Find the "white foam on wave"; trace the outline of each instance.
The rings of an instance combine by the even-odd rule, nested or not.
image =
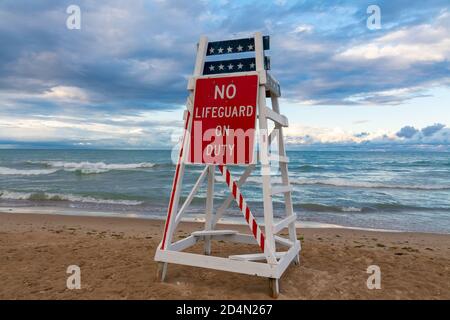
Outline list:
[[[357,181],[339,178],[319,179],[295,178],[290,181],[292,185],[317,185],[339,187],[362,188],[394,189],[421,190],[450,190],[450,185],[417,185],[413,184],[409,185],[389,184],[373,182]],[[250,176],[246,181],[250,183],[262,183],[262,177],[258,176]],[[273,176],[270,181],[274,184],[279,184],[282,182],[280,176]],[[215,179],[223,182],[223,177],[220,177]],[[347,207],[348,211],[352,211],[352,209]]]
[[[362,208],[352,207],[341,207],[341,210],[344,212],[362,212]]]
[[[17,169],[4,167],[0,167],[0,175],[27,175],[25,176],[32,175],[46,175],[54,173],[59,170],[57,169]]]
[[[421,190],[443,190],[450,189],[450,185],[448,186],[430,185],[403,185],[389,184],[370,182],[357,181],[353,181],[345,179],[334,178],[326,179],[303,179],[300,178],[291,180],[291,184],[302,185],[322,185],[340,187],[370,188],[398,189]]]
[[[263,181],[261,176],[251,176],[246,179],[246,182],[259,184]],[[271,178],[271,182],[274,184],[278,184],[281,183],[281,178],[278,176],[272,176]]]
[[[150,162],[134,163],[115,163],[109,164],[102,162],[76,162],[54,161],[38,161],[33,163],[43,164],[50,167],[63,169],[66,171],[76,171],[85,174],[104,173],[113,170],[131,170],[136,169],[151,168],[155,166],[155,164]]]
[[[95,203],[100,204],[123,205],[139,205],[143,203],[142,201],[131,200],[111,199],[105,199],[97,198],[89,196],[84,196],[69,194],[50,193],[42,192],[19,192],[3,190],[4,191],[0,191],[0,199],[9,200],[19,200],[42,201],[67,201],[72,202]]]

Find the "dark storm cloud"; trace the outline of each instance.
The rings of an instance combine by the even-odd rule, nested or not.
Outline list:
[[[445,127],[446,125],[437,123],[439,124],[436,124],[429,126],[426,127],[421,130],[422,134],[426,137],[428,137],[433,135]]]
[[[376,1],[381,9],[382,29],[370,31],[366,28],[367,7],[372,1],[276,1],[272,3],[257,1],[207,1],[203,0],[181,1],[138,1],[38,0],[2,0],[0,4],[0,118],[17,119],[50,116],[61,119],[83,115],[82,119],[74,121],[82,123],[88,119],[104,125],[107,117],[139,115],[146,111],[179,109],[186,99],[186,82],[194,67],[195,49],[199,36],[206,33],[212,40],[251,35],[255,30],[271,35],[271,57],[272,73],[281,81],[284,97],[300,104],[400,104],[410,99],[427,95],[430,87],[450,85],[450,47],[446,40],[450,31],[450,15],[447,1]],[[66,25],[66,8],[73,3],[81,7],[81,30],[67,30]]]
[[[406,126],[402,128],[395,134],[399,137],[402,138],[412,138],[415,134],[419,132],[419,130],[418,130],[412,126]]]
[[[419,144],[443,144],[448,145],[450,142],[450,129],[443,124],[436,123],[432,125],[427,126],[419,130],[412,126],[406,126],[400,129],[395,135],[403,140],[400,141],[404,143]]]
[[[66,8],[74,1],[6,1],[0,3],[0,41],[2,45],[0,52],[0,89],[31,93],[41,93],[55,86],[71,86],[86,90],[92,106],[108,105],[113,109],[159,109],[176,108],[185,98],[186,77],[192,72],[196,41],[203,32],[214,38],[235,36],[261,30],[272,36],[273,71],[283,83],[286,98],[320,104],[385,103],[398,103],[416,96],[417,92],[402,96],[378,95],[380,91],[428,85],[448,78],[449,61],[413,61],[404,72],[390,71],[392,57],[381,57],[377,59],[336,59],[336,55],[348,48],[359,45],[393,31],[416,24],[430,23],[446,6],[445,1],[428,1],[426,5],[422,2],[384,1],[376,3],[381,7],[384,29],[370,32],[365,25],[367,14],[365,10],[370,3],[366,1],[357,4],[340,1],[334,2],[314,1],[259,4],[253,1],[214,3],[199,1],[136,1],[128,4],[122,1],[77,2],[82,11],[82,30],[69,30],[65,28]],[[305,33],[297,30],[302,24],[310,26]],[[363,94],[355,100],[351,97]]]
[[[198,35],[202,31],[194,13],[202,11],[201,2],[190,3],[183,2],[174,7],[165,3],[105,1],[95,2],[77,1],[81,8],[82,19],[81,30],[67,30],[66,25],[67,16],[65,9],[74,1],[37,1],[30,4],[26,1],[3,1],[0,5],[0,42],[2,46],[0,53],[0,89],[22,93],[41,93],[55,86],[70,86],[83,89],[91,96],[91,105],[107,104],[114,108],[118,103],[122,109],[130,108],[145,109],[175,108],[185,99],[186,75],[192,72],[195,47]]]
[[[285,5],[268,4],[258,7],[251,2],[235,7],[234,14],[230,15],[220,25],[231,33],[262,31],[272,35],[272,68],[275,75],[281,80],[285,97],[302,102],[306,101],[313,104],[398,104],[410,99],[425,96],[424,91],[437,84],[448,85],[450,66],[449,62],[450,52],[449,44],[444,41],[450,30],[450,17],[447,10],[448,3],[444,1],[416,2],[404,1],[380,1],[375,3],[381,7],[382,29],[370,31],[366,28],[367,6],[374,3],[370,1],[351,2],[345,1],[306,1],[298,2],[286,1]],[[401,95],[391,91],[400,89],[409,91]],[[439,51],[435,56],[426,53],[434,50]],[[423,53],[424,57],[418,57],[419,53]]]

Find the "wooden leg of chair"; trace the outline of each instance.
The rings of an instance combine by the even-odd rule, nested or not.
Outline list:
[[[167,272],[167,265],[169,264],[162,262],[158,262],[157,271],[156,278],[157,276],[157,281],[159,281],[164,282]]]
[[[294,259],[294,264],[296,265],[300,265],[300,257],[298,253]]]
[[[211,237],[209,236],[205,236],[204,253],[204,254],[209,256],[210,254],[211,256]]]
[[[278,298],[280,292],[279,289],[279,279],[273,278],[269,278],[269,285],[271,293],[272,298],[276,299],[277,298]]]

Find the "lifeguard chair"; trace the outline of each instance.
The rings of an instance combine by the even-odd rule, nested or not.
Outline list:
[[[184,116],[185,126],[174,177],[163,237],[156,251],[155,258],[158,263],[158,279],[164,282],[167,272],[167,264],[171,263],[241,273],[269,278],[272,296],[276,298],[279,294],[279,279],[292,262],[298,265],[301,244],[296,235],[296,218],[293,208],[288,170],[288,159],[286,155],[283,128],[288,126],[288,119],[280,113],[278,99],[280,95],[280,85],[269,72],[270,62],[264,51],[269,49],[269,37],[258,32],[249,38],[210,42],[205,36],[201,36],[197,49],[197,56],[193,75],[188,82],[189,95]],[[248,134],[244,150],[231,152],[235,142],[234,138],[222,145],[230,150],[228,154],[219,155],[217,150],[210,152],[213,147],[195,131],[197,125],[204,126],[199,132],[204,135],[205,129],[213,129],[216,125],[229,129],[258,129],[258,139],[259,145],[258,156],[254,156],[255,151],[252,135]],[[204,230],[193,232],[186,238],[173,242],[174,232],[205,179],[207,179],[207,191]],[[264,222],[264,231],[259,225],[241,192],[246,181],[260,162]],[[216,230],[217,223],[223,216],[234,199],[243,215],[251,233],[240,233],[235,230]],[[220,240],[255,245],[256,253],[219,257],[211,255],[211,240]],[[204,165],[203,170],[183,204],[179,207],[180,197],[186,165]],[[228,198],[214,211],[214,187],[216,174],[222,176],[230,191]],[[285,217],[279,221],[274,221],[272,196],[283,195],[285,210]],[[216,58],[221,55],[238,56],[244,53],[251,54],[255,57],[223,60],[206,61],[206,56]],[[281,174],[281,184],[273,184],[271,173],[271,162],[277,163]],[[230,172],[228,165],[245,165],[244,173],[237,180]],[[204,254],[197,254],[184,251],[200,241],[204,241]],[[278,153],[270,154],[270,146],[273,141],[278,141]],[[274,129],[269,133],[268,121],[274,121]],[[280,232],[288,228],[288,238],[280,236]],[[216,131],[216,140],[226,133]],[[270,108],[266,103],[268,97],[272,103]],[[201,153],[195,152],[196,147]]]

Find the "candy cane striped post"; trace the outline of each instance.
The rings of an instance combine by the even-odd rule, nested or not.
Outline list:
[[[265,252],[265,238],[264,234],[261,230],[255,219],[242,194],[236,182],[232,177],[230,171],[223,164],[218,166],[232,194],[235,199],[249,226],[251,231],[262,251]]]
[[[161,244],[161,250],[164,250],[166,247],[166,241],[168,230],[172,221],[172,217],[174,209],[174,202],[176,197],[178,181],[179,181],[181,168],[183,161],[184,152],[185,146],[185,141],[187,133],[190,117],[190,113],[188,110],[187,113],[186,120],[184,128],[184,134],[182,140],[176,167],[171,193],[170,200],[168,208],[167,216],[165,225],[163,238]]]

